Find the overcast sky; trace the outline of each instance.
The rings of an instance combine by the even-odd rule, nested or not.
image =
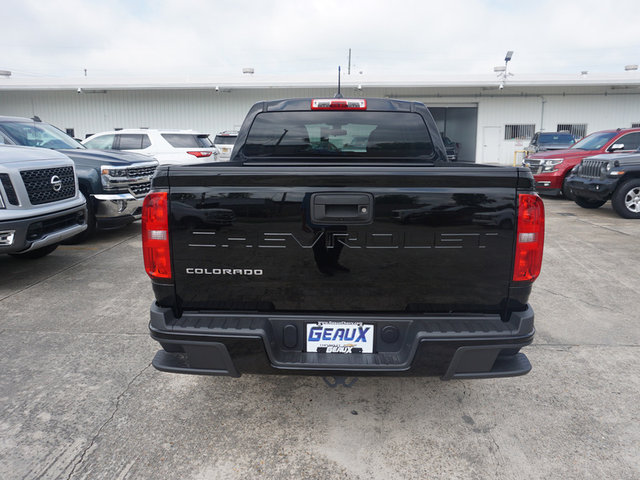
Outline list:
[[[513,73],[578,73],[584,70],[595,73],[622,73],[626,64],[640,64],[640,37],[636,27],[640,14],[640,0],[592,1],[442,0],[438,1],[382,0],[230,0],[220,1],[190,0],[0,0],[0,69],[13,71],[13,77],[78,77],[87,69],[89,77],[149,77],[224,76],[240,74],[243,67],[254,67],[256,74],[298,74],[306,76],[334,73],[339,65],[348,68],[348,49],[352,48],[352,73],[362,71],[368,75],[491,74],[494,66],[503,64],[506,50],[515,51],[510,67]]]

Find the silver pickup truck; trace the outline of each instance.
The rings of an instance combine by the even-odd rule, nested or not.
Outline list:
[[[60,242],[81,233],[87,228],[86,219],[86,202],[79,190],[73,161],[63,154],[49,149],[0,145],[0,253],[6,253],[22,258],[38,258],[53,252]]]

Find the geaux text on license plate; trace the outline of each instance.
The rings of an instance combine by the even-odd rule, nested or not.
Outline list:
[[[374,325],[357,322],[318,322],[307,324],[306,338],[307,352],[328,353],[373,353]]]

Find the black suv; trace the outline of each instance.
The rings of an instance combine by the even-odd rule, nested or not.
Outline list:
[[[574,197],[574,201],[583,208],[598,208],[611,199],[613,208],[622,218],[640,219],[640,149],[631,154],[613,154],[599,155],[583,159],[581,163],[575,166],[566,180],[567,185]]]

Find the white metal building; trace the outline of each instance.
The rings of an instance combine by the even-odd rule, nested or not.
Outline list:
[[[532,76],[516,75],[507,79],[503,88],[499,88],[501,81],[494,76],[375,79],[362,75],[342,76],[342,92],[345,97],[387,97],[424,102],[431,110],[442,132],[461,146],[460,160],[508,164],[514,162],[514,152],[526,145],[535,131],[569,130],[581,136],[598,130],[622,127],[640,126],[640,74],[632,71],[614,75]],[[337,80],[329,78],[317,81],[244,75],[236,78],[207,79],[203,81],[102,81],[86,78],[68,80],[0,78],[0,115],[38,117],[72,133],[77,138],[116,128],[138,128],[193,129],[213,134],[223,130],[237,129],[251,105],[258,101],[295,97],[334,97]]]

